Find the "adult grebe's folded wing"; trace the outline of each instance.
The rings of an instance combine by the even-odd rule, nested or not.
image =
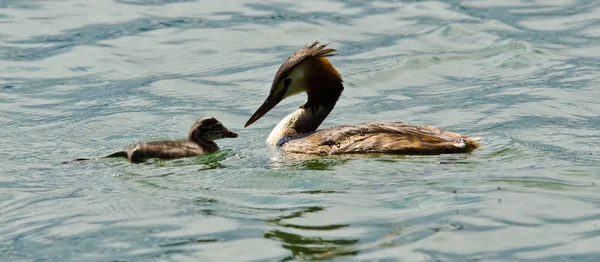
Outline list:
[[[363,153],[379,153],[421,155],[430,155],[452,153],[464,153],[479,147],[477,143],[478,139],[451,132],[444,131],[438,128],[427,126],[420,126],[399,122],[369,122],[355,125],[346,125],[321,129],[307,136],[302,136],[295,139],[291,139],[280,146],[282,151],[292,153],[315,154],[325,155]]]

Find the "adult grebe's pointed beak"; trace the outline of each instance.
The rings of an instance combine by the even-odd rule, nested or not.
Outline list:
[[[252,124],[258,120],[283,100],[284,97],[286,92],[285,88],[279,92],[274,94],[270,94],[264,102],[259,108],[249,119],[243,128],[247,127]]]

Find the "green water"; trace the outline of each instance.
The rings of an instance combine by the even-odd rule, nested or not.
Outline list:
[[[0,236],[0,261],[268,261],[303,260],[381,261],[599,261],[600,257],[600,189],[600,102],[600,1],[539,1],[198,1],[188,0],[24,1],[0,0]],[[481,138],[483,147],[470,154],[419,157],[385,156],[291,160],[264,144],[269,133],[279,120],[305,102],[305,95],[288,99],[247,129],[242,126],[264,100],[279,64],[295,50],[316,40],[330,43],[340,54],[330,59],[345,79],[345,92],[322,127],[373,121],[400,121],[429,125]],[[181,139],[195,120],[205,116],[214,116],[241,137],[218,141],[223,150],[205,157],[133,165],[117,158],[79,165],[63,165],[59,162],[76,157],[103,155],[140,140]]]

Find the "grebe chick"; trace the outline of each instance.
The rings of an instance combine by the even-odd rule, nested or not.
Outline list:
[[[267,142],[285,152],[305,154],[332,155],[353,153],[354,154],[380,153],[418,155],[427,155],[468,152],[479,147],[477,143],[478,139],[428,126],[420,126],[399,122],[373,122],[317,129],[334,108],[344,89],[343,81],[340,74],[330,62],[327,57],[333,56],[336,50],[315,42],[313,44],[303,47],[287,58],[278,70],[271,85],[271,89],[267,98],[246,123],[245,128],[258,120],[283,100],[294,95],[301,93],[307,93],[307,100],[305,104],[279,122],[267,138]]]
[[[165,159],[173,159],[187,157],[199,156],[217,151],[219,147],[214,140],[225,138],[237,138],[238,134],[229,130],[213,117],[207,117],[197,120],[190,130],[187,140],[171,141],[163,141],[141,142],[130,146],[124,150],[118,151],[97,158],[122,157],[126,158],[132,163],[142,163],[152,158]],[[71,160],[74,161],[94,160],[90,158],[78,158]]]

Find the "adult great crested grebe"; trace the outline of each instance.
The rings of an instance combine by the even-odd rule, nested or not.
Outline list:
[[[430,155],[450,153],[461,153],[468,152],[479,147],[477,143],[478,139],[428,126],[420,126],[399,122],[370,122],[352,125],[345,125],[316,130],[333,109],[344,88],[341,76],[327,58],[334,55],[335,49],[327,48],[328,44],[320,45],[317,41],[312,44],[303,47],[287,58],[277,71],[267,98],[257,111],[250,117],[244,127],[247,127],[262,117],[284,99],[303,92],[307,94],[307,102],[278,123],[269,136],[266,143],[279,146],[280,150],[291,153],[327,155],[360,153],[364,154],[371,153],[401,154],[414,155]]]
[[[237,133],[230,131],[217,120],[213,117],[205,117],[196,121],[189,131],[187,140],[169,141],[163,141],[141,142],[130,146],[123,150],[114,152],[110,154],[97,158],[102,158],[121,157],[126,158],[132,163],[141,163],[146,161],[151,158],[166,159],[173,159],[187,157],[199,156],[217,151],[219,147],[214,141],[223,138],[233,138],[238,137]],[[94,160],[90,158],[77,158],[70,161],[75,161]]]

